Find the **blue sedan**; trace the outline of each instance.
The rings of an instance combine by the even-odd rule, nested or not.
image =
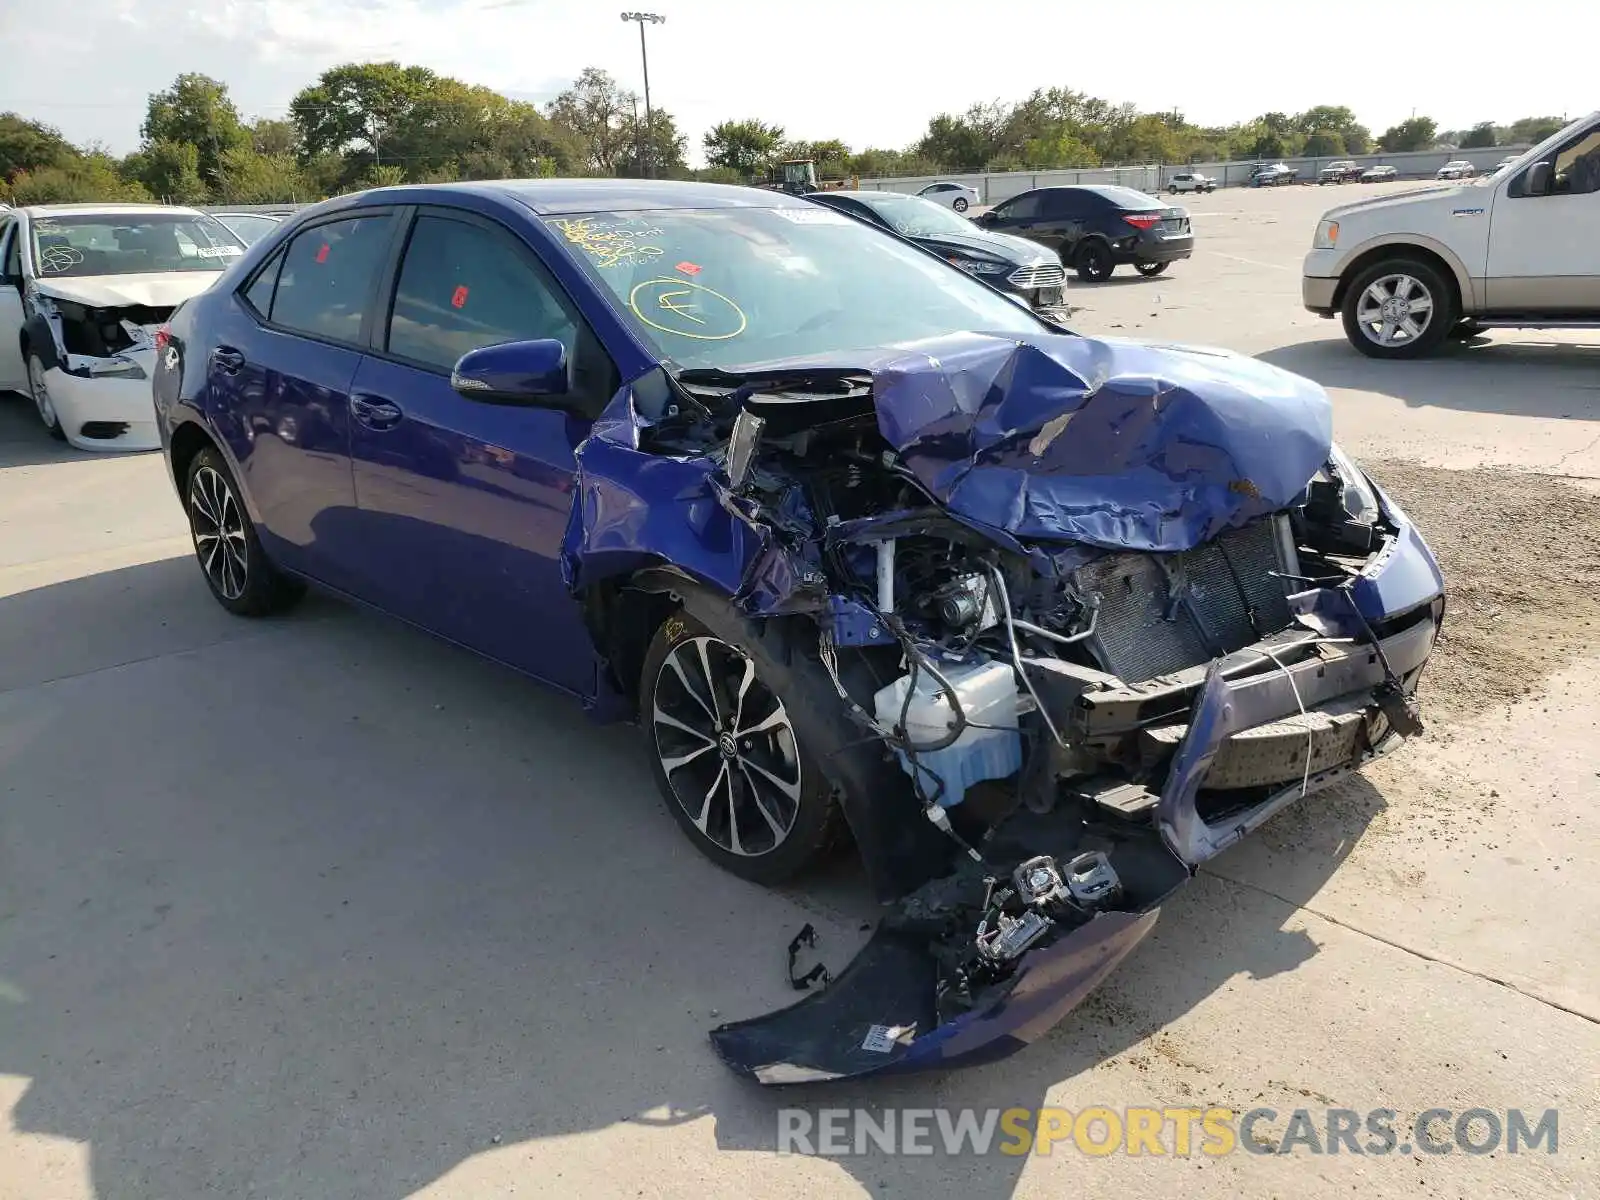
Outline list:
[[[1231,353],[1073,336],[923,249],[803,199],[765,190],[673,182],[545,180],[379,189],[319,204],[282,223],[158,332],[154,401],[165,458],[190,523],[200,575],[220,605],[245,618],[283,611],[311,584],[355,599],[567,691],[600,718],[637,719],[665,804],[692,843],[717,865],[764,885],[788,879],[848,837],[887,908],[883,924],[844,976],[791,1008],[714,1029],[714,1048],[735,1071],[772,1084],[989,1060],[1040,1036],[1147,935],[1163,902],[1203,861],[1420,728],[1415,690],[1443,616],[1443,583],[1427,546],[1401,509],[1332,442],[1329,398],[1314,383]]]

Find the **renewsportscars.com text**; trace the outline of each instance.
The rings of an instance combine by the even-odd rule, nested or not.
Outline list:
[[[1234,1154],[1481,1155],[1497,1152],[1555,1154],[1558,1150],[1558,1110],[1427,1109],[1407,1118],[1391,1109],[1269,1109],[1124,1107],[1092,1106],[1075,1111],[1063,1108],[953,1109],[943,1108],[778,1110],[777,1151],[827,1157],[875,1154],[967,1156],[1078,1153],[1087,1155],[1220,1156]]]

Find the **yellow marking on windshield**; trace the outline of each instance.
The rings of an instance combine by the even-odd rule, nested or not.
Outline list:
[[[557,219],[553,222],[568,242],[578,247],[591,257],[598,268],[605,269],[643,264],[661,257],[665,252],[662,247],[645,240],[660,237],[662,230],[641,223],[600,221],[590,217]]]
[[[659,331],[697,340],[725,340],[738,336],[747,328],[747,316],[734,300],[704,285],[668,278],[656,278],[639,283],[628,293],[628,307],[643,323]]]

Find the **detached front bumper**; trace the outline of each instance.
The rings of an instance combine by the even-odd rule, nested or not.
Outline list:
[[[916,925],[930,903],[923,894],[961,876],[935,881],[895,906],[860,954],[827,989],[778,1012],[721,1026],[710,1033],[716,1052],[731,1069],[762,1084],[790,1084],[967,1065],[1004,1058],[1043,1036],[1085,998],[1150,932],[1166,899],[1203,863],[1249,834],[1284,807],[1328,787],[1390,749],[1414,728],[1413,694],[1436,638],[1443,609],[1443,582],[1430,551],[1397,507],[1379,492],[1385,516],[1396,530],[1352,583],[1340,589],[1313,589],[1292,598],[1298,624],[1268,646],[1282,663],[1249,648],[1212,662],[1192,696],[1186,726],[1158,791],[1138,806],[1144,821],[1087,818],[1077,805],[1039,814],[1021,807],[998,824],[983,845],[983,871],[999,879],[1034,854],[1065,858],[1088,849],[1104,852],[1124,885],[1122,901],[1022,952],[1008,978],[975,997],[971,1007],[957,1012],[945,1001],[950,942]],[[1244,733],[1308,714],[1359,715],[1360,727],[1335,762],[1308,755],[1310,731],[1297,741],[1307,769],[1292,780],[1245,793],[1247,805],[1227,804],[1204,817],[1206,777]],[[1129,687],[1128,694],[1093,693],[1101,712],[1132,714],[1152,693]]]

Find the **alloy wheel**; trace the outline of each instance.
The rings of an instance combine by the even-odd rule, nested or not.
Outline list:
[[[801,763],[795,733],[782,701],[757,678],[753,662],[739,648],[712,636],[683,639],[666,654],[653,686],[651,715],[655,746],[663,774],[675,798],[696,829],[716,846],[736,856],[754,857],[771,853],[789,837],[799,812],[802,789]]]
[[[190,485],[188,501],[194,544],[203,569],[213,587],[222,598],[233,602],[243,596],[248,581],[249,549],[242,509],[229,484],[217,470],[204,466],[195,472]]]
[[[1356,319],[1364,335],[1375,344],[1386,347],[1404,346],[1421,339],[1433,318],[1434,299],[1428,288],[1416,277],[1403,273],[1393,273],[1376,278],[1363,291],[1357,303]]]
[[[58,425],[58,420],[44,375],[44,369],[39,359],[30,357],[28,367],[30,389],[40,418],[48,429],[55,429]]]

